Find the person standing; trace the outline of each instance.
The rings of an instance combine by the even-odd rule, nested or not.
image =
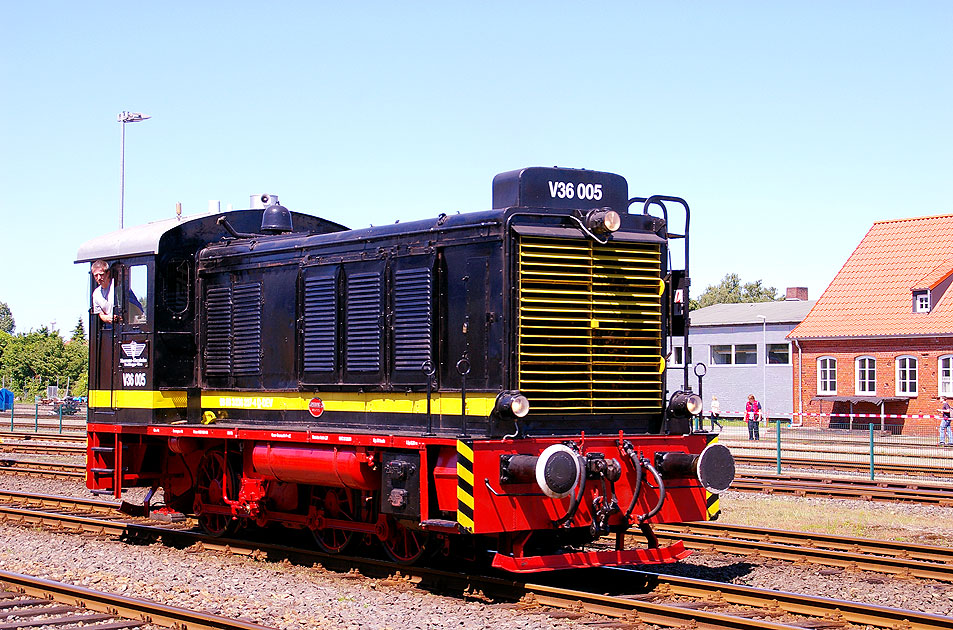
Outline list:
[[[749,440],[760,440],[759,429],[759,423],[762,416],[761,405],[756,399],[754,394],[749,394],[747,403],[745,409],[745,419],[747,423],[749,436]]]
[[[942,446],[953,446],[953,430],[951,430],[951,414],[953,410],[948,402],[946,397],[941,395],[939,399],[942,404],[940,408],[936,409],[943,415],[939,427],[939,444]]]
[[[720,403],[717,397],[713,394],[710,405],[710,410],[711,430],[715,431],[715,425],[717,425],[720,431],[723,427],[720,423]]]

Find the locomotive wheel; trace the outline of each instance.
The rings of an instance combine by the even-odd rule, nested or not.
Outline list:
[[[325,518],[352,521],[356,520],[352,491],[342,488],[330,488],[318,487],[313,490],[313,503]],[[330,554],[336,554],[345,551],[355,539],[355,532],[328,527],[311,531],[318,547],[323,551]]]
[[[237,496],[239,484],[239,476],[233,466],[228,465],[224,451],[218,450],[211,450],[205,454],[200,463],[197,474],[195,493],[203,505],[225,506],[225,497],[233,497]],[[237,528],[238,521],[229,515],[203,513],[198,516],[198,522],[201,528],[212,537],[220,537],[234,532]]]
[[[390,520],[388,524],[388,536],[382,543],[389,558],[396,563],[411,565],[420,560],[427,552],[430,541],[430,536],[429,532],[409,529],[396,520]]]

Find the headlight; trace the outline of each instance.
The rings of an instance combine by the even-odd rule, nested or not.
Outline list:
[[[702,399],[699,395],[692,392],[679,391],[673,394],[670,399],[668,409],[668,414],[670,417],[683,418],[701,413],[703,404]]]
[[[621,217],[617,212],[608,208],[602,208],[600,209],[594,209],[589,212],[586,218],[586,226],[592,231],[598,233],[607,233],[617,231],[621,226]]]
[[[527,398],[518,391],[504,391],[499,394],[496,400],[495,409],[498,414],[504,417],[522,418],[526,416],[530,410],[530,406]]]

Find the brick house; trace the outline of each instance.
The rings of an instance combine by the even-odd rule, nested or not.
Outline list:
[[[936,415],[939,395],[953,396],[953,291],[948,291],[953,279],[953,215],[876,221],[804,320],[787,335],[794,345],[794,413],[808,426],[866,426],[869,421],[898,433],[922,433],[935,430],[938,422],[932,418],[891,418],[887,415]],[[877,414],[878,418],[851,419],[850,414]],[[848,417],[829,417],[833,413]]]

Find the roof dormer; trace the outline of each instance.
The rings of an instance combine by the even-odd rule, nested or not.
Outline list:
[[[918,281],[911,287],[912,297],[912,313],[930,313],[953,281],[953,258],[949,258],[940,263]]]
[[[931,295],[929,290],[919,289],[914,289],[912,292],[912,296],[913,302],[912,307],[914,313],[929,313],[931,309]]]

